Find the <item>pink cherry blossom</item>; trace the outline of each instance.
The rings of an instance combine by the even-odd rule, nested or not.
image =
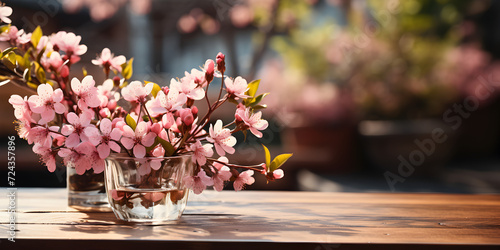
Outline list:
[[[205,190],[207,186],[213,185],[213,182],[211,178],[207,176],[204,170],[200,170],[196,176],[187,176],[183,178],[186,187],[192,189],[195,194],[200,194]]]
[[[90,126],[91,118],[90,114],[86,111],[79,116],[72,112],[67,114],[67,120],[71,125],[63,125],[61,132],[63,135],[68,136],[66,140],[66,147],[74,147],[80,143],[80,141],[88,141],[88,137],[84,133],[86,127]]]
[[[143,85],[140,81],[132,81],[131,83],[122,89],[122,95],[125,100],[132,102],[144,103],[146,102],[146,98],[151,92],[154,85],[153,83],[149,83],[144,86]]]
[[[17,119],[22,122],[29,122],[27,123],[35,122],[32,118],[32,113],[30,109],[28,101],[28,97],[26,95],[23,99],[21,96],[17,95],[12,95],[8,100],[10,104],[14,107],[14,114],[16,118]]]
[[[210,125],[209,130],[210,137],[206,137],[208,141],[214,143],[216,150],[217,154],[221,156],[225,155],[225,152],[232,154],[236,151],[233,147],[236,143],[236,138],[231,135],[231,131],[227,128],[223,128],[221,120],[217,120],[217,121],[214,127],[211,123]]]
[[[126,62],[126,58],[122,55],[114,57],[109,48],[104,48],[101,53],[101,55],[96,59],[91,61],[94,65],[98,65],[108,69],[110,68],[116,70],[120,72],[122,71],[122,69],[121,65]]]
[[[50,53],[50,57],[44,56],[40,59],[42,59],[41,62],[44,67],[50,70],[55,72],[59,72],[64,62],[59,52],[54,51]]]
[[[94,146],[89,142],[83,142],[72,148],[61,148],[58,153],[59,156],[63,158],[66,166],[70,167],[74,167],[78,175],[82,175],[86,171],[91,169],[94,162],[90,161],[88,155],[93,152]]]
[[[27,132],[26,139],[27,139],[29,144],[33,143],[46,144],[44,143],[52,142],[52,137],[51,137],[53,133],[59,130],[59,127],[55,126],[47,127],[49,126],[40,126],[35,126],[30,128],[28,134]]]
[[[170,88],[171,92],[173,90],[177,90],[178,92],[183,93],[189,98],[195,100],[200,100],[204,98],[205,96],[205,91],[195,83],[193,79],[182,78],[180,82],[174,79],[171,79]]]
[[[58,33],[54,34],[51,38],[52,43],[57,46],[60,50],[64,51],[70,57],[71,63],[75,63],[79,60],[79,56],[85,54],[87,50],[87,45],[80,45],[81,37],[82,36],[78,36],[71,32],[59,31]]]
[[[206,77],[207,75],[212,78],[208,79],[211,81],[213,79],[214,71],[214,61],[210,59],[205,62],[204,66],[203,71],[196,69],[192,69],[190,73],[189,74],[186,70],[185,74],[184,81],[192,81],[200,87],[203,88],[208,84]]]
[[[238,108],[236,112],[236,118],[240,118],[248,128],[256,137],[261,138],[262,138],[262,133],[258,130],[264,130],[268,127],[268,123],[266,120],[262,119],[261,120],[262,112],[259,112],[252,114],[249,108],[245,109]]]
[[[99,98],[97,89],[95,86],[95,82],[92,76],[88,75],[82,79],[81,83],[77,78],[73,78],[71,82],[71,88],[76,96],[78,97],[78,106],[82,109],[86,109],[88,106],[93,108],[97,107],[101,104],[101,100]]]
[[[44,143],[35,143],[33,147],[33,152],[41,156],[41,161],[45,164],[50,172],[54,172],[56,168],[56,160],[55,158],[57,154],[57,151],[54,151],[51,146],[52,145],[52,141],[47,141]]]
[[[5,6],[1,6],[0,9],[0,20],[6,23],[11,23],[11,19],[7,18],[12,14],[13,11],[11,7]]]
[[[205,78],[205,72],[197,69],[192,69],[190,73],[189,74],[186,70],[185,75],[186,76],[182,79],[185,81],[192,81],[199,86],[203,88],[207,85],[207,82]]]
[[[113,81],[112,79],[108,79],[104,81],[102,85],[97,86],[97,90],[100,101],[101,99],[100,107],[105,108],[103,107],[107,107],[113,110],[116,106],[116,102],[115,101],[112,105],[110,102],[112,100],[118,101],[120,98],[120,93],[113,91],[114,85]]]
[[[201,166],[205,164],[206,163],[206,159],[207,157],[211,157],[213,155],[212,144],[208,144],[202,145],[200,141],[198,139],[197,141],[189,146],[189,150],[193,151],[193,159]]]
[[[246,170],[239,174],[239,175],[233,183],[233,188],[234,186],[235,191],[239,191],[243,189],[245,185],[252,185],[255,181],[256,180],[252,177],[254,173],[254,171],[252,170]]]
[[[87,160],[92,163],[92,168],[95,174],[100,173],[104,171],[105,165],[105,161],[104,159],[100,157],[100,153],[97,151],[95,147],[92,147],[92,149],[90,153],[86,155]]]
[[[167,94],[163,91],[158,92],[156,98],[152,100],[149,109],[154,113],[158,115],[163,114],[167,112],[172,112],[180,109],[187,101],[187,97],[184,93],[180,93],[177,89],[169,89]]]
[[[42,36],[39,41],[36,48],[37,52],[40,53],[45,47],[45,51],[49,51],[52,52],[53,50],[53,46],[51,42],[50,43],[50,38],[47,36]]]
[[[19,29],[15,26],[11,26],[8,30],[0,34],[0,41],[5,41],[16,42],[20,36],[24,33],[24,29],[18,30]]]
[[[24,30],[20,30],[22,31],[21,35],[17,38],[17,42],[20,44],[24,45],[30,43],[31,41],[31,39],[32,33],[24,33]]]
[[[239,76],[233,81],[231,78],[225,78],[224,82],[228,93],[230,96],[242,98],[248,98],[249,96],[244,94],[248,89],[248,85],[246,80]]]
[[[109,156],[111,149],[115,152],[119,153],[121,149],[119,145],[115,142],[119,141],[122,135],[122,131],[118,128],[112,128],[112,122],[107,118],[100,120],[99,129],[92,127],[86,127],[84,131],[90,142],[95,146],[97,146],[97,151],[101,159],[104,159]]]
[[[55,113],[62,114],[66,112],[66,108],[61,102],[64,96],[61,89],[56,89],[55,92],[50,84],[42,84],[38,86],[37,91],[38,95],[32,95],[28,100],[29,105],[32,112],[41,114],[42,119],[38,122],[41,124],[44,124],[53,120],[55,116]]]
[[[153,132],[149,131],[147,123],[142,121],[137,124],[135,131],[128,125],[123,127],[123,136],[121,140],[124,147],[128,149],[133,149],[134,155],[138,158],[143,158],[146,154],[146,147],[152,146],[157,135]]]
[[[223,164],[216,162],[214,162],[213,167],[217,170],[215,174],[212,177],[214,189],[219,192],[223,190],[225,181],[229,181],[232,176],[232,174],[229,168]],[[229,162],[227,158],[225,157],[221,157],[217,160],[222,162],[227,163]]]

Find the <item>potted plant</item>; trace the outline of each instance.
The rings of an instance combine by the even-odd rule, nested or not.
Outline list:
[[[179,79],[172,79],[169,86],[162,87],[152,82],[132,81],[133,59],[128,60],[123,56],[114,56],[108,48],[103,49],[99,57],[91,62],[102,68],[107,80],[97,86],[92,75],[85,75],[82,80],[72,76],[74,66],[87,49],[85,45],[80,44],[81,37],[69,32],[62,31],[45,36],[39,26],[30,34],[10,24],[8,17],[12,12],[11,8],[3,5],[0,9],[0,19],[7,24],[0,27],[0,40],[7,42],[12,46],[1,52],[0,70],[3,81],[1,85],[11,83],[36,90],[36,94],[29,96],[12,95],[9,101],[14,108],[19,136],[27,140],[51,173],[55,169],[57,160],[61,158],[66,166],[74,169],[75,178],[69,178],[69,187],[75,186],[81,188],[78,192],[70,188],[70,206],[73,195],[80,195],[78,205],[92,207],[99,192],[80,193],[86,191],[101,190],[103,181],[98,175],[104,172],[107,197],[113,211],[119,219],[136,222],[160,222],[179,218],[185,207],[189,189],[198,195],[210,185],[220,192],[226,182],[232,181],[236,192],[254,183],[253,173],[264,174],[268,181],[282,178],[284,174],[280,168],[292,154],[282,154],[273,159],[264,145],[266,162],[250,166],[242,166],[229,163],[224,156],[235,152],[236,139],[232,134],[239,132],[260,137],[269,124],[261,118],[263,106],[259,104],[266,94],[257,95],[260,80],[248,82],[241,77],[231,78],[225,75],[225,54],[219,53],[215,60],[208,59],[201,69],[194,69]],[[234,121],[224,124],[221,119],[212,124],[213,113],[223,105],[234,105]],[[208,100],[209,85],[220,83],[217,100]],[[205,114],[199,113],[198,103],[206,103],[208,108]],[[214,157],[214,149],[219,158]]]

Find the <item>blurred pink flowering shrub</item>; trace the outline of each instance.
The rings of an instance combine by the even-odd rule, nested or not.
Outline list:
[[[197,195],[208,186],[214,186],[217,191],[222,190],[225,182],[233,180],[236,191],[254,183],[253,172],[261,173],[271,180],[283,178],[283,171],[279,168],[292,154],[281,154],[272,161],[266,147],[266,163],[250,166],[231,165],[223,155],[235,153],[236,138],[233,133],[249,131],[257,137],[262,137],[261,131],[267,128],[268,122],[262,119],[261,111],[265,106],[259,104],[267,94],[256,95],[260,80],[248,82],[241,77],[232,78],[225,76],[225,56],[219,52],[215,62],[209,58],[200,70],[194,69],[179,79],[172,79],[169,86],[162,87],[152,82],[131,81],[133,59],[128,60],[122,55],[116,56],[106,47],[92,64],[102,67],[107,80],[98,85],[90,74],[81,79],[71,77],[73,66],[87,50],[86,46],[80,43],[82,37],[64,31],[44,36],[40,27],[31,33],[20,31],[13,25],[8,24],[0,27],[0,38],[12,46],[0,53],[1,62],[0,67],[2,85],[10,82],[37,91],[28,98],[13,94],[9,100],[14,108],[19,135],[33,145],[33,151],[40,155],[42,161],[52,173],[56,168],[56,157],[61,157],[66,165],[74,166],[79,175],[92,168],[96,174],[104,170],[105,160],[112,152],[125,153],[132,157],[145,159],[138,172],[146,174],[160,167],[161,157],[191,154],[197,167],[193,176],[187,176],[186,181]],[[235,107],[234,120],[224,125],[223,120],[217,120],[215,125],[210,124],[213,112],[223,105],[232,103]],[[217,100],[209,100],[207,93],[210,85],[221,82]],[[0,7],[0,19],[5,22],[12,11],[9,7]],[[197,102],[208,104],[207,114],[199,114]],[[221,158],[214,158],[214,149]],[[119,101],[125,105],[118,106]]]

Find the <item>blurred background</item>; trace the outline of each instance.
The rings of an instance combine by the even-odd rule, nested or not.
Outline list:
[[[248,80],[261,79],[260,92],[271,92],[266,101],[268,108],[264,113],[270,124],[262,139],[238,137],[237,152],[230,160],[244,164],[258,163],[265,159],[260,142],[269,145],[272,155],[292,151],[294,155],[285,166],[285,178],[267,185],[262,177],[247,189],[361,192],[438,192],[461,193],[500,193],[500,63],[500,1],[484,0],[398,0],[381,1],[327,0],[3,0],[15,10],[11,18],[15,25],[31,32],[39,24],[46,34],[66,30],[82,36],[82,43],[88,45],[88,51],[73,69],[72,76],[82,77],[75,69],[83,67],[100,82],[104,77],[100,68],[90,63],[104,47],[109,47],[114,54],[134,58],[134,79],[152,81],[166,86],[172,77],[182,77],[185,71],[198,67],[221,51],[226,54],[227,73],[231,76],[241,75]],[[54,174],[48,172],[24,140],[16,138],[16,186],[43,187],[64,187],[66,175],[62,164]],[[11,94],[30,95],[25,91],[8,84],[1,87],[0,131],[2,152],[7,152],[7,136],[15,135],[13,110],[7,101]],[[221,118],[227,122],[233,118],[231,111]],[[0,159],[1,166],[7,166],[7,157]],[[7,176],[5,167],[0,170],[0,176]],[[7,186],[5,177],[0,185]]]

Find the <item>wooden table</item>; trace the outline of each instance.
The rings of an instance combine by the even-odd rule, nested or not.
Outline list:
[[[17,189],[16,203],[18,207],[16,225],[18,229],[14,244],[6,239],[9,225],[7,189],[3,189],[0,199],[0,249],[33,249],[43,247],[54,249],[148,249],[309,249],[323,250],[338,249],[465,249],[500,249],[500,195],[416,194],[384,193],[322,193],[308,192],[226,191],[220,193],[207,192],[199,196],[191,195],[184,215],[181,220],[169,225],[153,226],[129,224],[118,221],[112,213],[82,213],[67,207],[66,189],[25,189]]]

